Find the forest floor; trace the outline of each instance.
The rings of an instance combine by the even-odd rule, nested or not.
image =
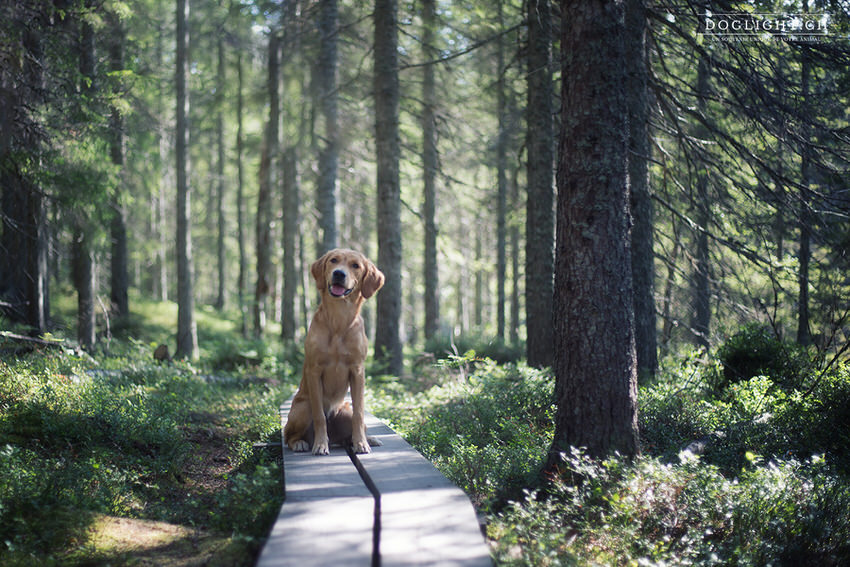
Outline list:
[[[204,526],[193,527],[169,522],[101,515],[97,516],[88,529],[85,538],[94,555],[110,563],[115,560],[118,564],[158,567],[189,567],[213,565],[243,565],[252,563],[246,552],[244,545],[234,542],[233,537]],[[235,472],[230,455],[230,447],[237,441],[238,435],[219,424],[225,417],[209,413],[197,418],[207,426],[190,431],[187,425],[188,457],[181,473],[184,492],[171,494],[174,506],[179,506],[178,501],[194,498],[206,506],[212,507],[216,495],[226,490],[229,476]]]

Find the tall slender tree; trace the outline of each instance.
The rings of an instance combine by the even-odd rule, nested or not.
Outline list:
[[[650,151],[649,135],[648,70],[646,39],[647,20],[645,0],[625,0],[626,54],[634,58],[628,68],[626,88],[629,113],[629,171],[632,220],[632,271],[634,291],[635,333],[639,377],[653,377],[658,367],[656,328],[656,313],[654,295],[653,208],[649,182],[648,162]]]
[[[280,69],[279,62],[280,40],[277,29],[272,29],[269,34],[268,47],[268,72],[267,87],[269,95],[269,117],[266,127],[265,140],[261,154],[259,190],[257,204],[256,241],[257,275],[254,309],[254,335],[260,337],[265,331],[267,315],[267,299],[271,290],[272,264],[271,235],[273,188],[275,184],[276,167],[275,167],[279,144],[280,101],[279,96]]]
[[[217,270],[218,274],[217,297],[215,303],[215,307],[220,310],[224,309],[226,304],[226,246],[225,241],[227,226],[225,211],[225,160],[226,153],[224,131],[224,110],[226,75],[225,27],[226,21],[222,20],[218,31],[216,49],[217,55],[215,104],[216,102],[216,118],[215,122],[217,155],[216,160],[216,206],[217,228]],[[222,8],[222,0],[219,0],[219,8]]]
[[[497,287],[497,337],[504,340],[506,321],[505,315],[506,305],[507,257],[506,253],[507,239],[507,149],[508,136],[506,84],[505,77],[505,42],[502,33],[504,27],[503,0],[497,0],[498,25],[500,34],[497,40],[497,81],[496,85],[497,93],[497,111],[498,127],[496,145],[497,188],[497,271],[496,275]]]
[[[556,396],[558,405],[555,434],[548,463],[551,468],[557,466],[561,454],[571,446],[585,447],[591,456],[603,457],[615,451],[628,456],[638,454],[636,356],[635,352],[631,264],[628,165],[628,107],[623,87],[631,60],[626,51],[623,0],[561,0],[562,13],[570,16],[564,19],[561,35],[562,63],[562,122],[559,141],[557,234],[556,245],[557,263],[554,309]]]
[[[176,62],[175,81],[176,103],[176,141],[175,146],[177,190],[177,289],[178,316],[176,356],[192,360],[198,358],[198,347],[197,326],[194,313],[194,273],[191,232],[191,189],[189,183],[189,161],[188,144],[189,130],[187,120],[189,105],[187,87],[189,29],[189,0],[176,0]]]
[[[528,156],[527,173],[526,232],[526,300],[527,358],[530,365],[538,367],[549,366],[552,362],[553,351],[552,318],[554,243],[554,191],[553,178],[554,148],[552,98],[553,88],[551,46],[552,25],[549,0],[528,0],[527,139]]]
[[[318,255],[336,247],[338,240],[336,214],[338,154],[339,154],[337,73],[338,17],[338,9],[337,0],[320,0],[318,24],[320,39],[319,58],[316,66],[319,102],[322,120],[322,126],[320,134],[319,173],[317,188],[317,203],[319,211],[319,223],[322,234],[319,245]]]
[[[694,306],[691,326],[696,345],[707,348],[710,344],[711,296],[709,246],[708,235],[710,216],[708,156],[704,148],[697,157],[696,188],[695,202],[697,229],[695,235],[695,261],[693,280],[693,296]],[[697,107],[700,117],[696,128],[698,140],[708,140],[709,131],[705,124],[707,117],[707,102],[710,85],[710,61],[707,52],[702,51],[699,57],[697,75]]]
[[[437,51],[435,44],[436,14],[435,0],[423,0],[422,11],[423,32],[422,39],[425,58],[429,63],[423,66],[423,171],[424,193],[423,218],[424,224],[424,271],[425,335],[426,341],[435,337],[439,331],[439,274],[437,258],[436,185],[438,162],[436,108],[435,63]]]
[[[377,297],[377,318],[380,323],[376,326],[375,343],[375,359],[386,364],[388,373],[399,375],[403,369],[403,354],[400,336],[402,285],[401,271],[402,251],[400,184],[399,171],[400,144],[399,137],[399,99],[397,13],[397,0],[376,0],[374,11],[374,83],[376,148],[377,158],[377,198],[378,266],[386,276],[385,284]]]
[[[128,263],[127,213],[122,189],[124,184],[120,180],[111,201],[110,241],[111,245],[110,280],[111,307],[117,316],[124,317],[129,316],[129,307],[128,290],[129,286]],[[125,31],[120,18],[113,10],[107,10],[106,17],[109,29],[108,48],[109,70],[117,74],[124,70],[124,53]],[[118,105],[113,105],[110,112],[109,137],[111,163],[119,169],[119,180],[124,176],[124,121]],[[114,85],[114,94],[121,94],[121,83]]]

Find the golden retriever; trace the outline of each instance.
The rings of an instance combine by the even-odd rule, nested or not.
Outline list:
[[[311,266],[311,272],[321,293],[321,302],[312,320],[306,337],[304,362],[301,382],[293,400],[284,431],[284,442],[294,451],[304,452],[310,450],[316,455],[329,454],[329,443],[340,444],[351,443],[356,453],[370,453],[370,442],[377,446],[377,440],[367,438],[364,417],[365,360],[367,353],[367,339],[360,311],[364,301],[376,293],[384,285],[385,275],[361,253],[345,249],[335,249],[326,253]],[[351,405],[344,400],[350,387]]]

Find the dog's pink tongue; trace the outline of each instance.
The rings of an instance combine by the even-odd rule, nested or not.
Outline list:
[[[331,286],[331,293],[336,296],[340,296],[344,295],[347,290],[346,290],[344,286],[337,284]]]

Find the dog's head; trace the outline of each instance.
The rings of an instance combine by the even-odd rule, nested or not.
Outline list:
[[[369,260],[361,253],[346,249],[335,249],[326,253],[311,265],[311,272],[323,297],[326,293],[331,299],[344,299],[350,297],[357,298],[358,294],[364,299],[371,297],[384,285],[385,275]]]

